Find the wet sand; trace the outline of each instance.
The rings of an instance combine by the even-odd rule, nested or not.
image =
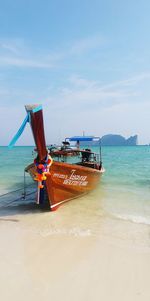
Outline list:
[[[86,207],[84,198],[77,202],[73,201],[65,205],[56,212],[41,212],[33,208],[31,212],[20,206],[11,207],[0,214],[0,235],[1,239],[0,250],[0,288],[1,300],[5,301],[10,300],[22,301],[27,300],[50,300],[57,301],[61,300],[68,301],[92,301],[106,300],[119,301],[139,301],[150,301],[150,288],[149,284],[150,272],[150,227],[147,225],[132,223],[128,221],[117,220],[105,215],[103,211],[97,210],[93,203],[88,209],[88,199]]]

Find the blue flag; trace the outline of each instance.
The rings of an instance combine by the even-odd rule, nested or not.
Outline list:
[[[27,123],[28,121],[29,123],[29,113],[28,113],[21,126],[16,134],[11,141],[8,146],[10,149],[14,146],[16,142],[19,138],[23,132]]]

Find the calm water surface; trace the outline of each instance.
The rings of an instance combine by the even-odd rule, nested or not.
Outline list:
[[[90,214],[95,214],[102,213],[108,216],[113,216],[120,219],[127,220],[137,223],[150,224],[150,146],[138,146],[136,147],[103,147],[102,152],[103,160],[103,164],[106,171],[102,178],[98,188],[93,192],[87,196],[73,202],[73,207],[77,206],[77,211],[87,215],[86,208],[89,208]],[[6,147],[0,147],[0,196],[1,194],[0,201],[2,205],[3,199],[3,194],[10,192],[23,187],[24,175],[24,168],[33,161],[33,156],[32,154],[34,147],[14,147],[11,151]],[[32,180],[27,175],[27,184],[31,184]],[[65,210],[69,210],[70,206],[69,203],[65,205]],[[92,150],[97,150],[96,148]]]

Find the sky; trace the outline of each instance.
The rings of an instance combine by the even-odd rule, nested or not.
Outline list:
[[[150,24],[149,14],[150,10],[150,0],[144,0],[102,0],[4,0],[0,0],[0,145],[7,145],[20,126],[26,115],[24,104],[43,104],[45,131],[47,143],[59,143],[66,137],[74,135],[82,135],[83,131],[87,135],[102,136],[106,134],[120,134],[127,138],[137,133],[140,144],[150,143],[150,38],[149,34]],[[16,145],[33,145],[33,139],[29,125]]]

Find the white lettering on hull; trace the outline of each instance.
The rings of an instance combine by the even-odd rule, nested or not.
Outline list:
[[[87,180],[87,176],[82,176],[78,174],[76,174],[76,170],[74,169],[72,170],[71,171],[70,177],[69,175],[67,175],[58,173],[54,173],[53,176],[53,177],[58,178],[64,180],[63,183],[65,185],[80,186],[87,186],[88,182]]]

